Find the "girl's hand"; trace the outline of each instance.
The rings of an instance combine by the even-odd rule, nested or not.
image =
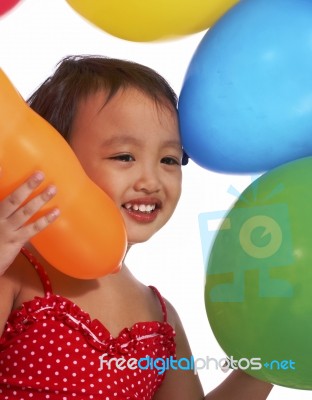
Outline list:
[[[38,218],[32,223],[26,224],[28,220],[50,200],[56,194],[56,190],[55,186],[49,186],[35,197],[24,204],[23,203],[44,180],[44,174],[39,171],[35,173],[13,192],[0,202],[0,276],[4,273],[7,268],[11,265],[23,245],[39,232],[45,228],[57,218],[59,214],[59,210],[55,209]]]

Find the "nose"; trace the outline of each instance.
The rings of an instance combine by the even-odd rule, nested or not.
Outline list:
[[[159,192],[159,191],[161,187],[161,181],[159,172],[157,168],[158,167],[148,166],[142,166],[142,167],[136,180],[135,183],[134,187],[136,191],[143,192],[147,194],[155,193]]]

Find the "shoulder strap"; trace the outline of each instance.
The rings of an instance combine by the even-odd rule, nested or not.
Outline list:
[[[53,292],[52,290],[52,286],[49,278],[46,272],[43,267],[30,251],[24,247],[22,247],[21,252],[28,260],[33,266],[38,274],[39,277],[43,286],[44,292],[46,297],[50,296]]]
[[[163,317],[163,322],[167,322],[167,311],[166,304],[164,299],[161,295],[157,288],[156,288],[153,286],[149,286],[153,291],[158,298],[162,309]]]

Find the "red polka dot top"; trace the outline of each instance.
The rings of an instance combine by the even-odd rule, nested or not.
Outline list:
[[[19,309],[12,311],[0,340],[0,399],[71,400],[111,400],[136,399],[151,400],[165,377],[165,362],[175,357],[174,329],[168,324],[165,302],[155,287],[150,287],[159,299],[163,313],[163,322],[137,322],[130,328],[124,328],[117,337],[113,337],[99,320],[91,320],[89,315],[69,300],[53,293],[50,281],[43,268],[25,248],[21,252],[29,259],[39,275],[44,288],[44,297],[36,297],[32,300],[24,303]]]

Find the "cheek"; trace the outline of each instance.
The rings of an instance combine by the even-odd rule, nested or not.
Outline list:
[[[117,202],[117,197],[118,193],[116,189],[117,185],[111,183],[115,181],[113,181],[109,179],[103,179],[103,176],[97,178],[96,177],[92,178],[91,176],[91,179],[115,202]]]
[[[118,205],[118,192],[116,188],[120,187],[118,177],[114,173],[102,159],[96,150],[99,146],[94,144],[91,140],[87,141],[88,140],[82,141],[80,136],[76,135],[71,139],[70,144],[72,148],[80,162],[84,170],[90,179],[98,186]]]
[[[97,168],[89,177],[115,202],[115,203],[118,207],[121,205],[122,189],[122,184],[118,178],[112,174],[111,174],[107,171],[99,171]]]
[[[168,182],[168,188],[170,188],[170,196],[175,204],[175,206],[178,202],[180,198],[182,189],[182,173],[180,173],[176,175],[178,176],[173,177],[170,180],[170,182]]]
[[[180,185],[178,189],[177,187],[176,196],[175,206],[177,205],[180,199],[181,195],[181,187]]]

